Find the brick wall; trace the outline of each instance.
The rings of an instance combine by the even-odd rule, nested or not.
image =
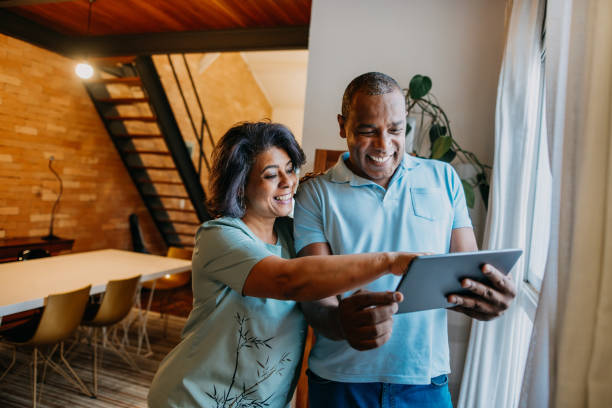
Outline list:
[[[128,217],[131,212],[139,215],[145,243],[152,252],[160,254],[165,251],[164,244],[81,82],[74,74],[74,61],[0,34],[0,238],[47,235],[51,209],[58,193],[58,182],[48,168],[49,155],[56,157],[53,166],[63,179],[64,192],[56,214],[54,231],[57,236],[75,238],[74,252],[106,248],[131,249]]]

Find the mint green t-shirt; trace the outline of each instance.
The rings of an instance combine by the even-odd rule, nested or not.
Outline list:
[[[148,397],[149,407],[238,407],[249,406],[288,407],[298,378],[306,331],[306,324],[296,302],[243,296],[242,291],[244,283],[253,266],[265,257],[273,255],[289,259],[295,256],[292,234],[292,219],[278,218],[274,226],[279,240],[276,245],[264,243],[238,218],[223,217],[203,224],[197,232],[192,264],[194,306],[183,331],[182,341],[162,361],[153,381]]]

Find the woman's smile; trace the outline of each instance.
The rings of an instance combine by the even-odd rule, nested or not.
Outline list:
[[[275,200],[280,202],[284,204],[291,204],[292,202],[293,194],[284,194],[286,195],[278,196],[274,197]]]

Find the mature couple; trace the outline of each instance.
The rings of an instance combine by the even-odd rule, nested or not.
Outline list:
[[[477,250],[460,180],[450,165],[442,162],[417,158],[404,154],[406,101],[396,81],[382,73],[366,73],[354,79],[346,88],[338,121],[341,137],[346,139],[348,150],[327,173],[304,182],[297,193],[297,171],[306,159],[291,133],[281,124],[247,123],[233,127],[222,137],[214,153],[209,209],[217,218],[202,225],[197,234],[193,262],[194,307],[184,329],[182,342],[163,360],[153,382],[148,399],[150,407],[287,407],[297,381],[307,322],[313,326],[318,337],[309,359],[309,399],[311,407],[451,407],[446,375],[450,372],[446,309],[394,315],[403,295],[392,291],[417,252],[441,253]],[[466,279],[461,285],[471,291],[471,296],[449,295],[449,301],[457,305],[454,310],[485,321],[500,315],[514,298],[514,283],[488,264],[482,271],[494,283],[491,287]],[[289,217],[295,196],[294,221]]]

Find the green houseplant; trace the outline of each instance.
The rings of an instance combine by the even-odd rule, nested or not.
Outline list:
[[[473,208],[475,201],[475,189],[480,192],[486,209],[488,205],[489,186],[488,175],[491,166],[482,163],[475,154],[462,148],[453,137],[448,117],[439,104],[436,98],[431,92],[432,82],[429,77],[422,75],[414,75],[411,80],[408,89],[404,89],[408,117],[416,118],[419,131],[414,137],[412,149],[412,154],[417,156],[440,160],[450,163],[454,160],[472,165],[477,174],[473,177],[461,180],[463,186],[468,207]],[[411,131],[411,126],[407,124],[406,135]]]

